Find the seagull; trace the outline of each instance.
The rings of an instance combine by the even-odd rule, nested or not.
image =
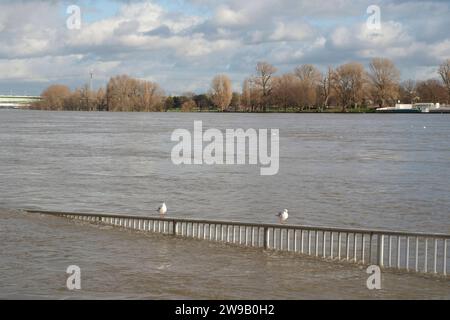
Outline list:
[[[161,206],[156,210],[160,215],[160,216],[162,219],[167,212],[167,207],[164,201]]]
[[[282,224],[283,224],[287,221],[289,216],[287,208],[286,210],[285,208],[283,212],[280,212],[275,216],[279,217],[281,225]]]

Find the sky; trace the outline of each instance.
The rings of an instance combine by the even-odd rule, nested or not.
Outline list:
[[[403,79],[421,80],[438,77],[437,72],[438,65],[450,56],[450,0],[361,0],[357,1],[343,0],[318,1],[304,0],[163,0],[132,1],[121,0],[0,0],[0,94],[22,94],[37,95],[53,83],[65,84],[74,89],[87,84],[91,69],[94,74],[94,88],[105,86],[110,77],[125,73],[136,78],[158,82],[167,94],[198,93],[207,91],[214,75],[226,74],[232,79],[234,90],[239,91],[245,78],[254,74],[257,61],[266,61],[276,66],[279,74],[292,71],[301,64],[314,64],[321,70],[352,61],[360,62],[367,66],[373,57],[385,57],[393,60],[401,71]],[[80,29],[68,28],[67,22],[77,18],[67,8],[73,4],[80,8]],[[378,19],[373,10],[367,10],[371,6],[378,6],[380,14]]]

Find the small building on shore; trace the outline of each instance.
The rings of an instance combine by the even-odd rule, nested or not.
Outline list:
[[[375,112],[382,113],[450,113],[450,106],[442,106],[438,103],[417,103],[415,104],[397,104],[393,107],[377,108]]]

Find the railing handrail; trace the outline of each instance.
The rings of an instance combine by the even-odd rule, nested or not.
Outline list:
[[[450,234],[436,233],[426,233],[418,232],[398,231],[375,229],[345,228],[320,226],[303,225],[283,224],[256,223],[232,221],[214,220],[200,219],[169,217],[162,218],[155,216],[144,216],[128,215],[112,213],[91,213],[69,212],[56,211],[34,210],[25,210],[25,212],[32,213],[37,213],[49,215],[73,215],[93,217],[135,219],[161,221],[163,220],[168,222],[179,223],[221,224],[219,225],[239,226],[248,227],[271,228],[297,230],[315,230],[323,232],[348,233],[361,234],[385,235],[409,237],[422,237],[433,238],[450,239]]]

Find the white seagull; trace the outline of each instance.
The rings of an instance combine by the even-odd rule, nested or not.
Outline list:
[[[279,217],[281,225],[282,224],[283,224],[287,221],[289,216],[287,208],[286,210],[285,208],[283,212],[280,212],[275,216]]]
[[[156,210],[160,215],[160,216],[162,219],[167,212],[167,207],[164,201],[161,206]]]

